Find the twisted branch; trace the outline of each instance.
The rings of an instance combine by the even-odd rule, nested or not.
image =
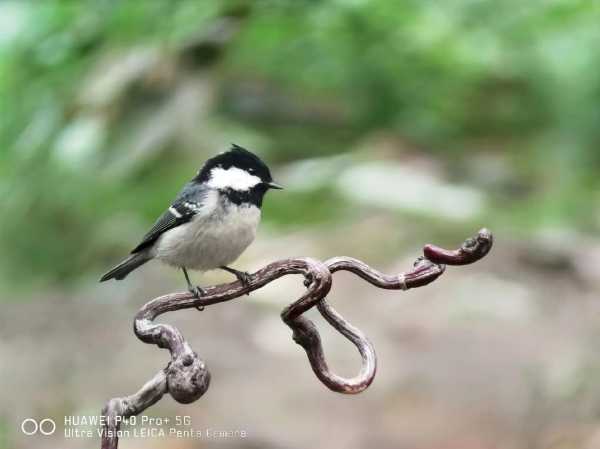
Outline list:
[[[117,432],[122,422],[131,416],[139,414],[162,398],[167,392],[179,403],[191,403],[201,397],[209,387],[210,375],[205,364],[176,328],[167,324],[155,324],[154,320],[161,314],[182,309],[203,307],[241,297],[285,275],[300,274],[304,276],[307,289],[302,297],[284,309],[281,314],[283,321],[292,329],[294,341],[304,348],[314,372],[321,382],[330,389],[339,393],[356,394],[367,388],[373,380],[376,372],[376,356],[373,346],[364,334],[353,326],[329,305],[325,299],[332,286],[332,274],[338,271],[349,271],[375,286],[383,289],[404,290],[420,287],[436,280],[445,270],[445,265],[463,265],[476,262],[488,253],[493,243],[492,233],[483,228],[475,238],[466,240],[459,250],[450,251],[433,245],[424,246],[424,256],[419,257],[410,271],[396,275],[384,275],[359,260],[347,257],[336,257],[323,262],[309,258],[286,259],[274,262],[251,275],[248,284],[244,285],[240,281],[204,288],[205,296],[196,299],[190,292],[168,294],[154,299],[143,306],[135,316],[134,331],[140,340],[169,350],[172,360],[136,393],[130,396],[111,399],[102,410],[104,418],[102,449],[116,449],[118,445]],[[302,315],[314,305],[331,326],[339,332],[356,347],[361,357],[361,370],[354,378],[344,378],[332,372],[327,365],[319,333],[313,322]]]

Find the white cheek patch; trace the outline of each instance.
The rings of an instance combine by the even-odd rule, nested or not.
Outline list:
[[[213,188],[220,189],[230,188],[234,190],[242,191],[246,191],[255,186],[261,182],[260,178],[251,174],[245,170],[235,167],[231,167],[226,170],[220,167],[216,167],[211,170],[211,176],[208,182],[208,186]]]

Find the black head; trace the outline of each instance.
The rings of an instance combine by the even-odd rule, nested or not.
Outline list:
[[[251,152],[233,143],[231,149],[212,158],[207,161],[194,179],[197,182],[205,183],[209,186],[225,193],[237,204],[247,201],[260,206],[264,195],[268,189],[282,189],[278,184],[274,183],[269,169],[265,163],[257,156]]]

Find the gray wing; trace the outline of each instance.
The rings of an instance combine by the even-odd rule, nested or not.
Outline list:
[[[150,230],[145,235],[142,240],[130,253],[137,253],[153,245],[162,234],[167,231],[190,221],[202,209],[204,200],[207,193],[207,189],[199,184],[188,183],[179,194],[173,203],[159,218]]]

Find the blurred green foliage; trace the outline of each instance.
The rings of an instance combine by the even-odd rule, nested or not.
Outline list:
[[[4,448],[8,448],[9,446],[9,427],[5,420],[6,419],[0,418],[0,447]]]
[[[572,226],[588,230],[598,230],[600,103],[600,3],[571,0],[518,0],[394,1],[375,0],[222,2],[218,1],[48,1],[8,1],[0,3],[0,91],[2,119],[0,123],[0,189],[4,206],[0,240],[3,256],[0,268],[13,282],[34,272],[39,282],[64,281],[108,263],[131,246],[202,160],[214,151],[213,142],[235,142],[259,145],[272,161],[283,163],[308,157],[349,152],[369,133],[381,130],[400,136],[424,153],[443,161],[456,179],[465,180],[464,164],[477,154],[500,154],[509,164],[514,181],[501,189],[470,178],[494,200],[485,223],[530,229],[545,225]],[[267,215],[274,223],[304,225],[333,219],[344,209],[341,198],[321,187],[274,200]],[[248,14],[215,67],[185,64],[191,44],[226,11],[242,6]],[[205,80],[204,90],[217,92],[203,114],[193,110],[189,115],[208,126],[189,136],[178,128],[150,144],[137,144],[148,134],[142,125],[153,131],[173,119],[174,127],[187,116],[176,102],[177,118],[170,112],[172,93],[191,80]],[[129,67],[118,59],[124,55],[140,58],[142,75],[129,81],[115,97],[91,101],[93,79]],[[137,157],[134,163],[122,156],[129,152]]]

